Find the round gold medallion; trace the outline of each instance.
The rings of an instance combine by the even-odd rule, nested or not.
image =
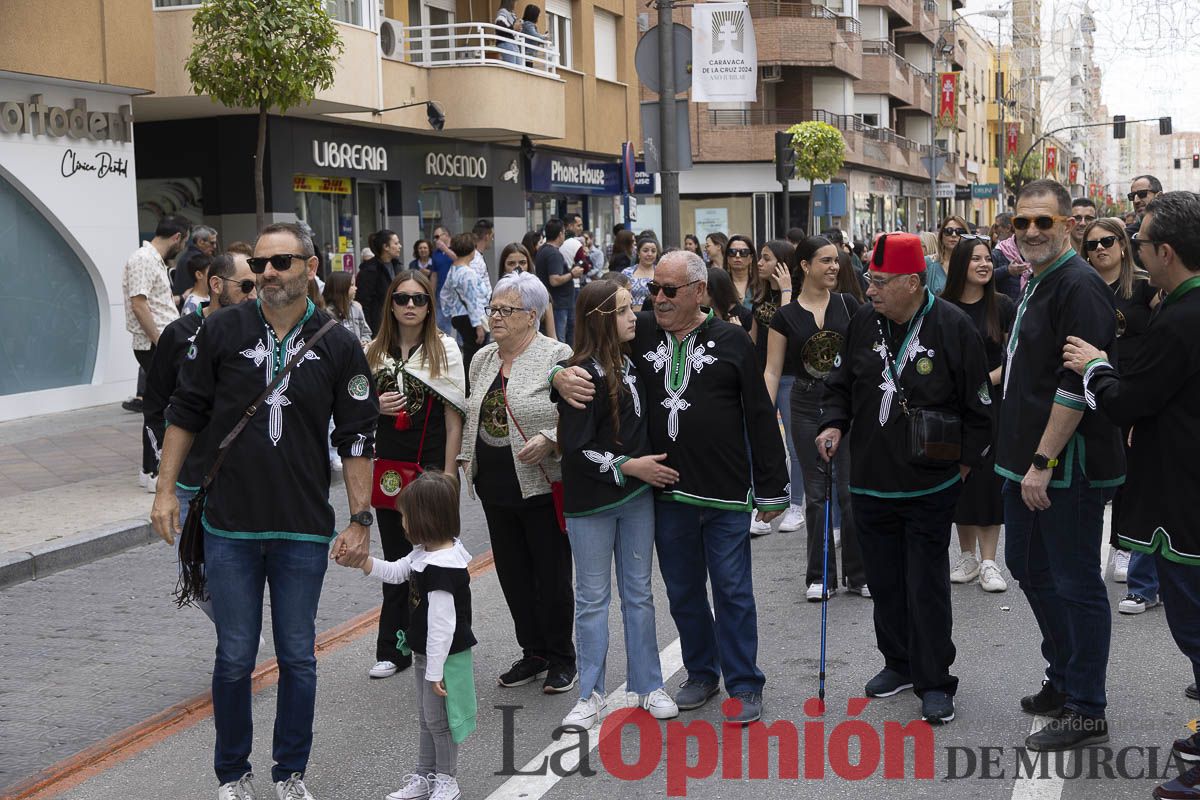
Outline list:
[[[843,342],[843,336],[835,331],[821,330],[807,340],[803,347],[801,356],[805,371],[813,378],[820,380],[828,376],[836,364]]]
[[[923,376],[928,375],[933,371],[933,362],[927,357],[921,357],[916,363],[916,369],[918,373]]]

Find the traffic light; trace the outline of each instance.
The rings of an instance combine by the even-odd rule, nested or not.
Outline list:
[[[784,131],[776,131],[775,136],[776,179],[781,183],[785,183],[794,177],[796,155],[792,145],[793,135]]]
[[[1200,154],[1193,154],[1192,159],[1192,165],[1193,169],[1200,169]]]
[[[1124,139],[1126,136],[1126,130],[1125,123],[1126,119],[1125,115],[1113,115],[1113,139]]]
[[[1172,131],[1172,117],[1159,117],[1159,129],[1160,135],[1171,135]]]
[[[1179,158],[1175,158],[1174,161],[1174,168],[1176,169],[1180,169],[1181,167],[1181,159]]]

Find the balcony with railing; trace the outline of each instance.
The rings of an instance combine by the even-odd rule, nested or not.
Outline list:
[[[802,66],[816,69],[825,68],[835,70],[855,79],[862,76],[860,24],[854,17],[838,15],[821,5],[791,0],[750,0],[750,10],[754,20],[759,63]]]
[[[887,9],[890,19],[889,27],[894,28],[901,25],[909,25],[913,23],[914,15],[914,3],[910,0],[860,0],[860,7],[879,7]]]
[[[870,94],[887,95],[902,105],[911,105],[915,102],[914,87],[914,67],[895,51],[894,45],[889,41],[873,41],[863,41],[863,78],[855,87],[856,94]]]
[[[904,26],[895,28],[895,36],[900,37],[918,37],[930,43],[935,43],[938,38],[941,24],[937,14],[937,5],[936,0],[910,0],[912,11],[909,24]]]

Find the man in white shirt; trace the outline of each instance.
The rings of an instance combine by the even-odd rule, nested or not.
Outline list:
[[[483,251],[493,247],[494,237],[493,223],[486,219],[480,219],[475,225],[472,231],[475,241],[475,252],[470,265],[480,276],[481,284],[485,295],[490,297],[492,284]]]

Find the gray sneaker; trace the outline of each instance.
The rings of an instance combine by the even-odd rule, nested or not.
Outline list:
[[[707,703],[710,698],[717,694],[719,687],[717,683],[707,683],[689,678],[683,682],[674,699],[676,704],[680,710],[693,710],[701,707]]]
[[[248,772],[238,780],[222,784],[218,790],[218,800],[256,800],[256,793],[252,782],[253,774]]]
[[[740,702],[740,709],[735,713],[726,715],[725,721],[729,723],[746,725],[757,721],[761,718],[762,706],[762,697],[760,693],[750,692],[738,692],[732,694],[730,698]]]

